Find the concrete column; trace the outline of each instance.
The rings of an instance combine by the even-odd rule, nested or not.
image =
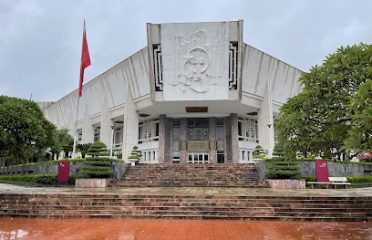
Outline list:
[[[159,143],[158,162],[161,163],[165,163],[166,155],[165,151],[167,150],[165,149],[166,143],[166,126],[167,128],[166,120],[166,116],[163,114],[159,116]]]
[[[164,119],[166,120],[165,125],[166,125],[165,132],[165,162],[170,163],[172,163],[173,157],[172,140],[171,136],[172,132],[173,120],[169,118]]]
[[[216,118],[210,118],[209,121],[209,131],[210,149],[210,156],[209,163],[217,163],[217,150],[216,133]]]
[[[238,163],[239,161],[239,153],[238,132],[238,119],[237,114],[233,113],[227,118],[225,118],[226,137],[226,141],[225,162],[228,163]]]
[[[274,146],[274,124],[271,95],[270,88],[270,82],[268,81],[266,90],[264,98],[261,103],[261,107],[258,112],[258,131],[259,145],[261,145],[263,149],[268,152],[267,153],[268,157],[271,157],[272,155],[273,150]]]
[[[231,155],[232,157],[231,151],[232,153],[231,144],[231,130],[230,117],[226,117],[225,119],[224,117],[225,134],[226,132],[225,139],[225,148],[224,155],[225,163],[231,163],[232,161]]]
[[[82,143],[93,143],[94,137],[94,133],[92,125],[92,122],[89,116],[89,112],[86,110],[84,114],[84,119],[82,129]],[[84,108],[87,109],[87,108],[88,107]]]
[[[137,114],[132,100],[129,95],[127,99],[125,107],[124,117],[123,130],[123,145],[122,150],[123,160],[127,160],[134,146],[138,145],[138,123],[139,123]]]
[[[239,151],[238,132],[238,118],[237,114],[234,113],[230,115],[231,120],[230,125],[231,123],[231,140],[232,158],[232,162],[234,163],[238,163],[239,161]]]
[[[180,158],[180,163],[188,163],[187,148],[186,150],[187,144],[187,119],[185,118],[181,118],[180,121]]]
[[[111,115],[109,111],[108,110],[108,104],[106,98],[103,102],[101,109],[100,126],[100,141],[106,144],[107,148],[110,148],[111,140],[111,130],[112,132],[111,125],[112,121],[111,120]]]

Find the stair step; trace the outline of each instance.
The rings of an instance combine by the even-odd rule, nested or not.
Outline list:
[[[113,185],[116,187],[144,187],[149,186],[153,187],[157,186],[178,187],[190,187],[194,186],[207,187],[267,187],[267,184],[259,181],[258,172],[254,164],[140,164],[140,165],[128,167],[124,175],[122,180]]]
[[[367,221],[372,219],[372,197],[303,197],[255,196],[181,195],[136,195],[96,194],[79,195],[37,194],[28,195],[14,194],[1,194],[0,199],[0,217],[34,217],[57,218],[147,218],[198,219],[253,219],[311,221]]]

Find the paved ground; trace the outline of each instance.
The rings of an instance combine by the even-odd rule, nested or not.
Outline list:
[[[256,240],[265,239],[269,240],[282,239],[290,240],[297,239],[305,239],[312,240],[316,239],[343,240],[356,240],[360,239],[367,240],[372,239],[372,222],[350,223],[325,222],[255,221],[222,221],[218,220],[214,221],[182,220],[105,220],[67,219],[61,220],[39,219],[0,219],[0,239],[15,239],[26,240],[31,239],[46,240],[62,240],[66,239],[83,240],[99,240],[103,239],[108,240],[139,240],[143,239],[174,240],[199,239],[197,240],[218,239],[241,240],[248,240],[252,239]]]
[[[102,189],[96,188],[86,189],[82,189],[71,187],[31,187],[15,185],[0,183],[0,194],[8,193],[19,194],[112,194],[135,195],[217,195],[221,196],[225,195],[246,196],[314,196],[330,197],[365,196],[372,197],[372,187],[366,188],[340,189],[281,189],[259,188],[213,188],[191,187],[167,187],[145,188],[110,188]]]
[[[104,239],[108,240],[115,239],[121,240],[148,239],[170,240],[185,239],[224,239],[235,240],[268,239],[348,239],[352,240],[363,239],[372,240],[372,222],[326,222],[258,221],[244,220],[226,221],[216,220],[212,221],[200,220],[115,220],[97,219],[93,220],[83,219],[65,219],[61,220],[51,219],[32,219],[0,218],[0,239],[16,239],[61,240],[65,239],[84,240],[88,239],[95,240]],[[180,195],[242,195],[265,196],[329,196],[333,197],[350,196],[365,196],[372,197],[372,188],[346,189],[335,190],[331,189],[314,189],[292,190],[268,189],[220,188],[119,188],[97,189],[77,189],[73,187],[29,187],[0,183],[0,194],[8,193],[19,194],[126,194],[131,195],[135,194]]]

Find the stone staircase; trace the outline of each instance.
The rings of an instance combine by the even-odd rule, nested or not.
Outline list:
[[[112,186],[123,187],[242,187],[246,188],[267,187],[267,183],[259,181],[258,174],[255,164],[141,164],[133,167],[132,166],[127,169],[122,179]]]
[[[309,197],[253,196],[183,195],[137,195],[99,194],[86,195],[66,194],[36,194],[32,195],[14,194],[0,194],[0,217],[26,217],[57,218],[105,218],[168,219],[242,219],[316,221],[368,221],[372,219],[372,197]]]

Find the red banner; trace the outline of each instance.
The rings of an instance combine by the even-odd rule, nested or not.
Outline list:
[[[58,183],[68,183],[69,176],[70,162],[67,160],[61,160],[63,161],[59,161],[58,168]]]
[[[328,162],[324,160],[316,160],[316,176],[317,182],[326,182],[330,181],[328,179]]]
[[[82,52],[81,59],[80,72],[79,91],[79,97],[83,96],[82,95],[82,91],[84,78],[84,74],[85,68],[86,68],[91,65],[90,57],[87,40],[86,34],[85,19],[84,21],[83,39],[82,46]]]

